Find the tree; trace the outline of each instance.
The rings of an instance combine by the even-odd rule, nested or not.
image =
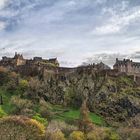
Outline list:
[[[80,130],[86,133],[94,129],[92,128],[94,127],[92,122],[90,118],[89,117],[89,110],[87,106],[87,99],[85,99],[82,104],[80,111],[79,127]]]

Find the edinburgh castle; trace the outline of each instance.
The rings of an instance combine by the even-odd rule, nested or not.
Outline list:
[[[60,67],[60,65],[57,59],[57,58],[48,59],[44,59],[41,57],[35,57],[32,59],[24,59],[23,55],[21,54],[15,53],[15,57],[11,58],[4,56],[0,62],[0,66],[2,66],[14,71],[15,71],[23,75],[32,76],[38,75],[42,75],[43,77],[47,77],[50,75],[67,75],[70,73],[75,73],[78,71],[86,71],[90,70],[97,71],[102,71],[108,75],[112,75],[117,76],[124,74],[125,75],[133,76],[135,81],[136,80],[139,79],[140,75],[140,63],[136,62],[131,61],[133,60],[128,59],[120,60],[116,59],[116,63],[114,64],[113,69],[101,62],[102,63],[88,65],[84,66],[80,66],[72,68]]]

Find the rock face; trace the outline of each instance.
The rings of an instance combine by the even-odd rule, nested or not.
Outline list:
[[[122,122],[131,117],[133,117],[140,113],[140,88],[136,86],[134,82],[130,77],[126,76],[119,76],[121,77],[111,76],[107,75],[107,73],[99,71],[95,71],[94,69],[88,69],[84,70],[77,70],[76,72],[67,74],[52,75],[48,77],[44,78],[44,80],[41,85],[41,92],[38,94],[46,100],[54,104],[60,104],[66,106],[73,106],[78,108],[80,107],[83,100],[83,99],[87,98],[88,100],[88,106],[90,110],[90,111],[103,115],[106,119],[110,121],[110,120],[118,122]]]

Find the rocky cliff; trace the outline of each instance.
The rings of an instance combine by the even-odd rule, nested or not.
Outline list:
[[[54,104],[60,104],[66,106],[72,106],[78,108],[81,106],[82,101],[86,98],[88,98],[88,106],[90,110],[91,111],[101,115],[106,118],[107,122],[124,122],[130,118],[134,117],[140,113],[140,87],[134,82],[132,78],[125,75],[116,76],[112,76],[108,74],[105,72],[100,71],[96,71],[93,69],[82,69],[78,70],[73,73],[56,75],[54,74],[48,77],[44,77],[44,81],[42,81],[39,87],[38,94],[39,97],[43,97],[45,100],[50,102]]]

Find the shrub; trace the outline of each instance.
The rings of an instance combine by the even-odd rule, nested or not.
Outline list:
[[[130,138],[132,140],[139,140],[140,138],[140,129],[136,129],[134,128],[131,133]]]
[[[63,133],[59,130],[53,130],[55,131],[50,131],[46,133],[45,140],[66,140]]]
[[[70,125],[62,121],[57,121],[59,120],[55,121],[51,121],[48,126],[47,129],[50,130],[54,129],[54,128],[58,130],[60,130],[67,136],[74,131],[76,131],[78,128],[76,126],[72,125]]]
[[[120,140],[120,136],[115,132],[110,129],[106,128],[108,129],[104,129],[104,139],[107,140]]]
[[[29,81],[29,86],[28,90],[26,94],[26,96],[31,98],[32,100],[39,101],[40,97],[39,99],[39,93],[41,93],[42,92],[41,83],[39,80],[40,79],[35,78],[31,78]]]
[[[33,116],[33,120],[34,119],[38,121],[43,124],[45,125],[43,126],[47,126],[48,124],[48,122],[46,118],[43,118],[39,115],[41,114],[37,114]]]
[[[102,136],[100,134],[100,130],[99,132],[97,131],[92,131],[88,133],[87,136],[87,140],[103,140],[101,138]]]
[[[17,87],[18,83],[18,74],[17,74],[14,72],[9,72],[8,75],[9,79],[7,83],[6,84],[7,90],[14,91],[12,90],[16,90],[18,86]]]
[[[140,128],[120,128],[118,131],[122,139],[122,140],[126,139],[124,140],[139,140],[140,138]]]
[[[23,91],[24,91],[28,88],[28,84],[29,85],[27,80],[20,80],[19,83],[19,88]]]
[[[17,88],[17,84],[15,80],[10,79],[6,84],[6,86],[5,86],[7,90],[11,92],[11,91],[15,91]]]
[[[40,100],[39,113],[40,113],[42,117],[46,118],[46,116],[48,120],[49,119],[50,120],[52,116],[52,114],[50,110],[53,108],[50,106],[50,104],[43,100]]]
[[[45,127],[37,121],[32,119],[26,118],[28,117],[18,116],[11,116],[7,117],[0,119],[0,136],[5,136],[5,137],[9,135],[13,136],[14,140],[24,139],[35,140],[40,140],[44,135],[45,131]]]
[[[119,135],[112,130],[107,128],[105,128],[95,127],[93,131],[89,132],[87,135],[87,140],[120,140],[120,139]]]
[[[13,113],[19,115],[19,114],[22,115],[20,114],[24,115],[26,115],[22,113],[25,113],[25,110],[30,109],[31,109],[33,105],[31,101],[26,99],[22,99],[18,96],[13,96],[11,100],[11,104],[13,105],[14,109],[12,112]]]
[[[74,131],[70,134],[69,139],[70,140],[85,140],[85,136],[83,132],[79,131]]]

